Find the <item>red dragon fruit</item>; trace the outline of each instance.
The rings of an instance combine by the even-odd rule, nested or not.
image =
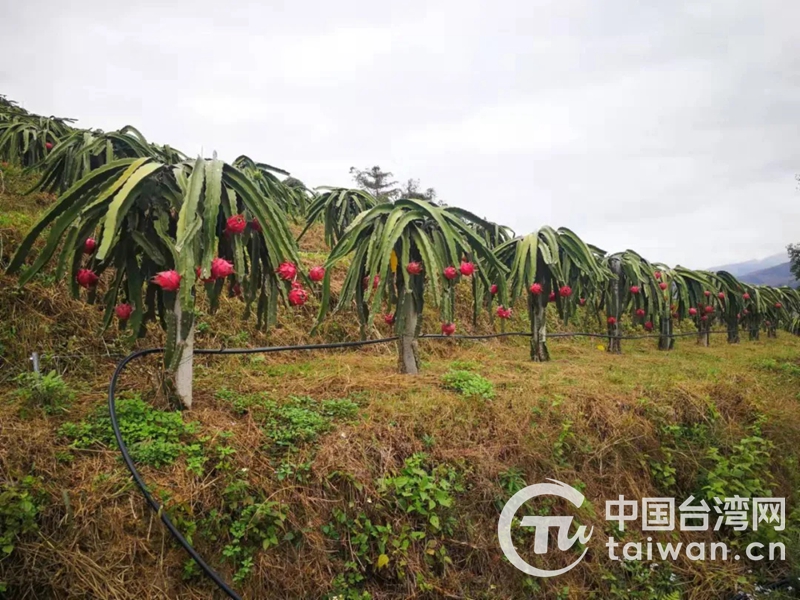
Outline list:
[[[258,220],[254,218],[250,222],[250,226],[253,231],[260,233],[263,231],[261,225]]]
[[[562,286],[559,290],[559,295],[562,297],[568,297],[572,294],[572,290],[570,286],[564,285],[566,286]]]
[[[159,286],[165,291],[170,292],[174,292],[178,290],[180,286],[181,276],[176,270],[168,270],[157,273],[153,279],[154,283]]]
[[[705,307],[705,313],[709,313],[709,314],[714,312],[714,307],[710,305],[709,305]]]
[[[638,317],[644,317],[646,313],[646,312],[644,309],[640,308],[636,310],[635,313]]]
[[[305,304],[308,299],[308,295],[306,291],[300,287],[293,287],[289,292],[288,296],[288,300],[291,306],[301,306]]]
[[[535,295],[540,295],[542,292],[542,288],[541,284],[537,283],[533,283],[530,287],[530,292]]]
[[[475,270],[475,266],[472,262],[464,261],[466,262],[461,262],[460,267],[460,271],[462,275],[467,277],[472,276]]]
[[[666,290],[668,286],[667,285],[665,282],[661,282],[660,284],[659,282],[659,288],[662,290]]]
[[[379,285],[380,281],[380,276],[376,274],[373,279],[372,284],[373,290],[377,289]],[[362,289],[365,290],[368,288],[369,282],[369,277],[365,276],[362,280]]]
[[[639,294],[640,290],[639,286],[635,285],[634,285],[630,287],[630,293],[635,295],[638,294]]]
[[[508,319],[511,317],[512,309],[510,308],[504,308],[503,306],[499,306],[497,309],[497,316],[502,319]]]
[[[745,292],[742,297],[743,297],[743,299],[747,301],[748,300],[750,299],[750,294]]]
[[[93,253],[97,247],[97,242],[94,238],[90,237],[85,240],[83,250],[85,254],[89,255]]]
[[[548,300],[549,302],[553,302],[556,300],[556,296],[555,292],[551,292],[549,295]]]
[[[325,271],[324,267],[320,266],[313,266],[309,271],[309,279],[314,282],[319,282],[323,280],[325,275]]]
[[[413,262],[409,262],[406,268],[407,272],[412,275],[419,275],[422,271],[422,263],[415,261],[411,261]]]
[[[442,323],[441,328],[442,333],[447,336],[450,336],[454,334],[456,330],[455,324],[451,322],[452,323]]]
[[[79,285],[87,289],[97,284],[99,278],[96,273],[88,269],[79,269],[76,275],[76,280]]]
[[[580,298],[579,301],[579,305],[581,306],[585,306],[586,302],[586,298]]]
[[[613,316],[609,316],[607,319],[607,323],[612,326],[616,324],[617,323],[617,319]]]
[[[697,313],[697,309],[693,307],[690,307],[688,312],[691,316],[695,316]]]
[[[115,307],[115,313],[119,320],[123,321],[127,321],[133,313],[133,308],[130,304],[126,303],[121,303]]]
[[[243,214],[234,215],[227,219],[227,227],[226,231],[234,235],[241,234],[244,232],[247,226],[247,222]]]
[[[447,266],[443,271],[444,277],[449,280],[452,280],[456,278],[458,273],[455,267],[453,266]]]
[[[650,321],[648,321],[644,323],[644,329],[647,331],[652,331],[653,329],[653,323]]]
[[[499,289],[497,284],[492,284],[490,288],[490,294],[494,296],[495,295],[498,293]]]
[[[396,315],[392,313],[388,313],[384,315],[384,322],[388,325],[394,325],[396,321]]]
[[[281,263],[276,270],[276,274],[282,279],[288,281],[294,280],[297,274],[297,267],[294,263],[286,261]]]
[[[234,266],[231,262],[219,257],[212,259],[211,268],[211,279],[217,279],[226,278],[234,273]]]

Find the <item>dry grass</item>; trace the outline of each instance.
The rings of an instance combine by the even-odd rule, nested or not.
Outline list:
[[[511,598],[523,593],[522,577],[501,560],[495,537],[500,474],[515,467],[528,483],[553,478],[570,483],[582,482],[597,513],[586,518],[601,531],[603,499],[623,494],[629,497],[658,496],[659,488],[641,457],[660,455],[660,426],[703,422],[712,404],[720,415],[713,428],[722,445],[742,438],[758,415],[765,415],[764,435],[774,442],[775,495],[794,496],[796,474],[782,466],[781,457],[794,456],[800,434],[795,387],[752,365],[763,357],[800,357],[800,340],[784,336],[776,341],[703,349],[686,342],[669,354],[649,349],[645,343],[629,344],[623,356],[608,355],[587,342],[554,342],[552,363],[530,364],[524,344],[513,342],[447,343],[447,360],[426,352],[439,342],[425,342],[425,373],[416,379],[393,374],[394,356],[385,349],[266,357],[264,362],[235,357],[206,357],[198,368],[196,409],[185,417],[198,421],[210,447],[223,432],[231,432],[237,469],[248,469],[248,483],[262,494],[289,507],[288,528],[304,532],[299,546],[286,543],[258,555],[253,575],[239,587],[247,598],[302,598],[323,596],[346,558],[320,531],[336,507],[369,509],[368,498],[377,498],[377,479],[397,471],[411,454],[427,451],[433,463],[456,465],[468,484],[456,503],[461,523],[446,544],[454,565],[444,571],[430,570],[418,548],[409,558],[409,570],[427,573],[435,588],[423,594],[411,578],[376,578],[367,587],[375,598],[424,597]],[[68,448],[55,432],[64,419],[76,420],[103,402],[102,391],[113,365],[100,363],[87,381],[67,378],[82,391],[66,418],[38,414],[22,419],[15,403],[3,403],[0,464],[3,476],[15,479],[30,472],[44,479],[50,497],[39,535],[27,539],[3,565],[3,577],[12,584],[12,598],[208,598],[213,594],[205,580],[180,581],[184,558],[132,488],[112,449],[80,451],[72,464],[60,464],[56,454]],[[222,386],[243,394],[262,390],[277,399],[300,394],[317,398],[356,397],[364,408],[358,421],[340,424],[315,447],[302,447],[293,461],[312,461],[309,479],[301,483],[277,481],[268,439],[251,414],[240,416],[214,392]],[[181,459],[172,468],[142,470],[155,489],[170,490],[170,505],[194,520],[220,504],[226,474],[190,475]],[[748,575],[746,564],[678,562],[674,567],[687,598],[720,598],[733,589],[736,577]],[[494,401],[466,400],[442,389],[439,379],[453,361],[472,364],[497,387]],[[542,597],[552,597],[566,585],[575,599],[603,593],[602,574],[613,568],[595,552],[595,558],[554,582],[542,581]],[[124,388],[151,390],[156,361],[133,367],[122,383]],[[229,578],[232,574],[216,543],[197,533],[195,543]],[[693,481],[703,462],[688,449],[682,460],[680,480]],[[565,422],[571,422],[571,435],[561,455],[554,454]],[[386,514],[399,525],[403,515]]]

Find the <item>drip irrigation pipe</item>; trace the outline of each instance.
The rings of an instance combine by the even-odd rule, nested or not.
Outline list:
[[[148,504],[156,513],[175,539],[187,552],[209,578],[232,600],[243,600],[212,567],[205,561],[173,523],[164,509],[150,493],[141,475],[136,468],[128,449],[122,437],[116,412],[116,403],[115,394],[118,381],[125,367],[135,359],[158,353],[163,353],[164,348],[150,348],[134,352],[122,359],[118,364],[112,376],[108,390],[108,405],[111,423],[115,438],[124,462]],[[350,348],[387,343],[400,339],[395,336],[372,340],[288,346],[245,348],[195,349],[193,354],[206,355],[223,355],[269,353],[292,351]],[[482,335],[459,335],[447,336],[440,334],[426,334],[419,337],[422,339],[486,339],[517,336],[522,337],[531,337],[532,333],[520,332],[501,333]],[[547,337],[575,337],[579,336],[605,338],[612,337],[606,334],[582,333],[552,333]],[[662,337],[677,337],[698,335],[696,332],[686,334],[672,334],[664,336],[657,334],[638,336],[615,336],[619,339],[638,339]],[[711,331],[710,333],[727,333]]]

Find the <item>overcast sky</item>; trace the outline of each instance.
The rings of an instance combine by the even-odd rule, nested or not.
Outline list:
[[[225,161],[242,154],[285,168],[308,185],[350,185],[349,167],[379,165],[400,179],[419,178],[423,187],[435,186],[440,198],[526,233],[542,225],[565,226],[607,251],[633,248],[651,260],[700,268],[779,253],[788,242],[800,242],[800,197],[794,177],[800,168],[800,0],[466,0],[225,2],[201,0],[148,3],[141,2],[28,0],[4,3],[0,13],[0,91],[34,112],[78,118],[80,126],[112,129],[134,124],[152,141],[171,144],[189,154],[218,152]]]

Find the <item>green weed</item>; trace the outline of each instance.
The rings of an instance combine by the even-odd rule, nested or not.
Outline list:
[[[21,373],[14,380],[19,387],[16,391],[17,396],[34,406],[43,408],[46,413],[53,414],[65,411],[75,395],[57,371],[52,371],[43,375],[32,372]]]
[[[443,387],[455,391],[466,397],[479,397],[485,399],[491,399],[495,397],[495,392],[493,384],[479,374],[464,370],[452,370],[442,376]]]
[[[184,423],[182,413],[163,411],[154,408],[137,396],[119,400],[116,407],[120,431],[133,459],[137,462],[157,467],[172,464],[179,456],[188,452],[190,448],[187,443],[191,436],[197,432],[198,426],[195,422]],[[79,423],[65,423],[59,430],[59,434],[70,440],[73,448],[84,449],[96,446],[113,447],[116,443],[107,410],[104,406],[98,408],[91,416]],[[196,456],[197,448],[193,448],[192,455]]]

